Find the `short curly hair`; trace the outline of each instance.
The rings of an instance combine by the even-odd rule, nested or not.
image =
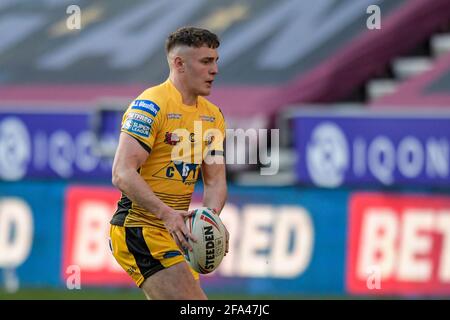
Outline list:
[[[199,48],[205,45],[210,48],[215,49],[219,47],[220,43],[217,35],[205,29],[193,27],[182,27],[177,30],[169,35],[166,41],[165,48],[168,54],[174,47],[178,45],[182,45]]]

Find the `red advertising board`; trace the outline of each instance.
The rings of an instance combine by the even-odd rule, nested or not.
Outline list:
[[[353,294],[378,295],[401,295],[410,296],[450,294],[450,197],[412,194],[402,195],[397,195],[378,193],[354,193],[350,199],[349,210],[349,236],[348,240],[346,285],[349,292]]]
[[[79,272],[81,285],[103,286],[134,285],[133,281],[114,259],[109,246],[109,240],[110,220],[117,207],[117,203],[121,195],[119,191],[111,187],[75,186],[69,186],[66,191],[65,200],[63,242],[63,261],[62,276],[65,281],[76,272]],[[192,205],[199,207],[198,197],[194,196]]]
[[[132,285],[135,283],[131,279],[115,260],[109,248],[109,230],[110,226],[109,222],[117,206],[117,202],[120,198],[120,192],[113,188],[103,187],[97,187],[73,186],[68,188],[66,192],[65,203],[63,257],[63,266],[62,273],[65,280],[71,273],[79,269],[80,275],[81,285],[111,285],[126,284]]]

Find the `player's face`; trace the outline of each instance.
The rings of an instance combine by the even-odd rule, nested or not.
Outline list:
[[[218,55],[217,50],[204,46],[197,48],[190,48],[186,63],[185,71],[186,83],[193,95],[205,96],[209,95],[212,87],[212,84],[218,71],[218,64],[217,66]]]

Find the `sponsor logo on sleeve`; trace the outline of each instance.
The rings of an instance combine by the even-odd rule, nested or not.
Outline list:
[[[123,129],[131,133],[132,133],[145,137],[149,137],[150,133],[151,126],[144,122],[137,120],[131,119],[127,119],[124,123],[122,127],[122,129]]]
[[[149,100],[134,100],[132,104],[131,109],[134,109],[143,111],[148,113],[155,117],[159,111],[160,110],[159,106],[155,103]]]
[[[153,125],[151,124],[155,121],[153,119],[149,117],[139,113],[130,112],[127,116],[127,120],[135,120],[147,123],[149,125]]]

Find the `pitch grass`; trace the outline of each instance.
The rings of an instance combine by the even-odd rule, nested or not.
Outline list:
[[[144,295],[138,288],[126,289],[82,289],[78,290],[46,289],[39,288],[41,289],[21,289],[14,293],[9,293],[3,290],[0,290],[0,300],[146,300]],[[348,297],[338,296],[321,296],[289,295],[285,296],[253,295],[231,294],[208,294],[209,299],[214,300],[275,300],[279,299],[286,300],[315,299],[349,299]]]

